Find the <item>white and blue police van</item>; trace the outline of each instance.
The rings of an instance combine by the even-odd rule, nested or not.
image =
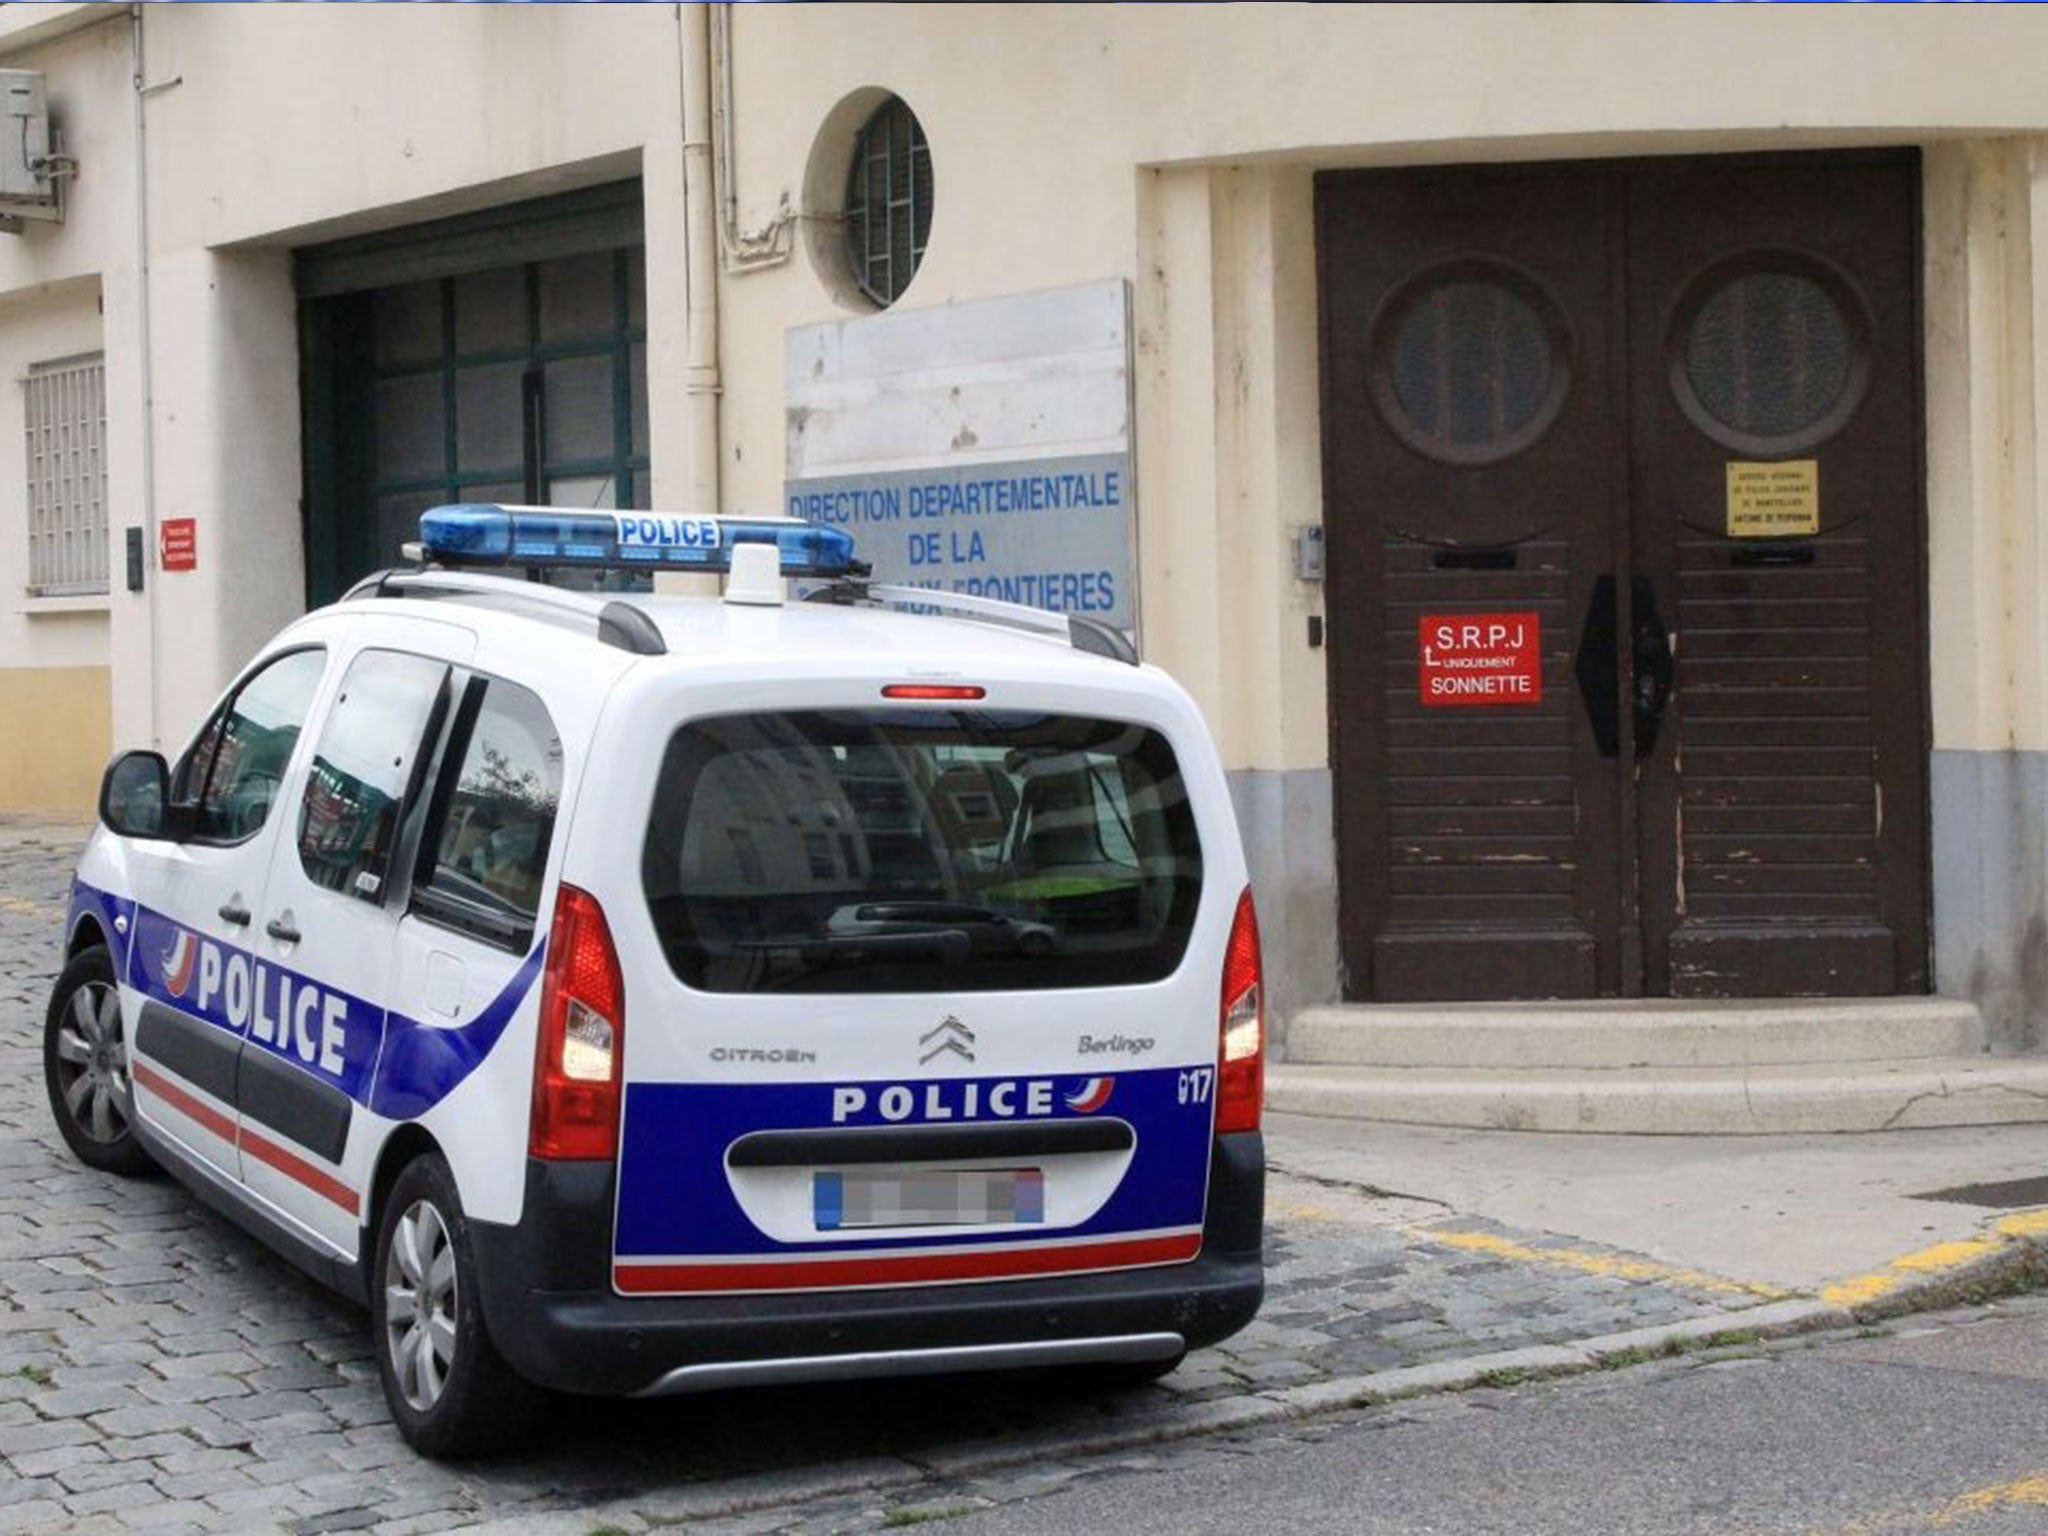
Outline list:
[[[423,516],[420,570],[382,573],[282,631],[241,673],[176,761],[132,751],[111,762],[70,898],[64,967],[47,1012],[44,1059],[51,1110],[70,1148],[91,1167],[131,1175],[159,1165],[313,1275],[368,1305],[384,1389],[404,1437],[429,1455],[473,1454],[513,1438],[544,1393],[663,1394],[751,1384],[1045,1366],[1100,1384],[1150,1379],[1249,1321],[1262,1295],[1262,993],[1256,919],[1223,771],[1193,701],[1113,629],[1029,608],[866,583],[845,534],[796,522],[460,505]],[[622,595],[631,572],[724,571],[723,596]]]

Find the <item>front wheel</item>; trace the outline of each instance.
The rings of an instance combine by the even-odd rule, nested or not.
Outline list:
[[[114,968],[108,949],[95,945],[78,953],[61,972],[46,1015],[43,1044],[44,1075],[51,1111],[68,1146],[81,1161],[98,1170],[133,1176],[154,1166],[133,1132],[133,1092],[125,1031]]]
[[[381,1380],[396,1424],[407,1443],[428,1456],[456,1458],[485,1453],[515,1443],[530,1422],[538,1402],[538,1391],[514,1373],[495,1348],[485,1329],[467,1224],[450,1168],[437,1153],[418,1157],[401,1172],[385,1202],[379,1226],[371,1279],[373,1325]]]

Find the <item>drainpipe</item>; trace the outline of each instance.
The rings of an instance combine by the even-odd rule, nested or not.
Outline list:
[[[685,270],[687,294],[685,390],[690,464],[689,512],[715,514],[721,510],[719,409],[721,389],[718,344],[718,231],[711,115],[713,95],[709,4],[695,3],[678,6],[681,68],[683,179],[685,211]]]
[[[709,6],[714,154],[719,185],[719,223],[724,272],[740,274],[786,264],[793,254],[796,216],[786,189],[779,200],[776,213],[765,225],[748,232],[739,227],[739,211],[731,28],[732,0],[721,0]]]
[[[159,543],[154,482],[153,376],[145,112],[144,7],[138,3],[130,6],[132,87],[131,104],[135,217],[138,342],[138,366],[141,390],[140,438],[140,484],[145,566],[144,595],[147,617],[147,739],[152,747],[161,749],[159,691]]]

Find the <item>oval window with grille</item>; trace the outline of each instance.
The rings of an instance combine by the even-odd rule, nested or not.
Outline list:
[[[1869,322],[1849,283],[1829,265],[1795,252],[1757,252],[1720,264],[1697,279],[1675,313],[1667,348],[1671,387],[1681,409],[1708,436],[1743,452],[1780,454],[1813,446],[1844,425],[1861,399],[1869,375]]]
[[[1523,450],[1543,434],[1560,410],[1570,381],[1570,349],[1562,317],[1535,280],[1517,269],[1496,261],[1466,260],[1435,266],[1410,278],[1388,300],[1374,323],[1370,383],[1374,400],[1392,432],[1415,451],[1439,462],[1472,465],[1496,462]]]
[[[921,123],[901,99],[891,96],[874,111],[855,136],[845,199],[844,220],[847,259],[859,290],[881,307],[892,305],[906,291],[923,257],[929,237],[933,204],[933,178],[929,150]]]

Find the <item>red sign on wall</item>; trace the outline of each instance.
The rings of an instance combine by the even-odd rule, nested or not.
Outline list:
[[[160,525],[160,568],[167,572],[191,571],[196,569],[196,519],[189,517],[164,520]]]
[[[1424,615],[1419,624],[1420,698],[1425,707],[1526,705],[1540,702],[1542,695],[1540,624],[1537,612]]]

